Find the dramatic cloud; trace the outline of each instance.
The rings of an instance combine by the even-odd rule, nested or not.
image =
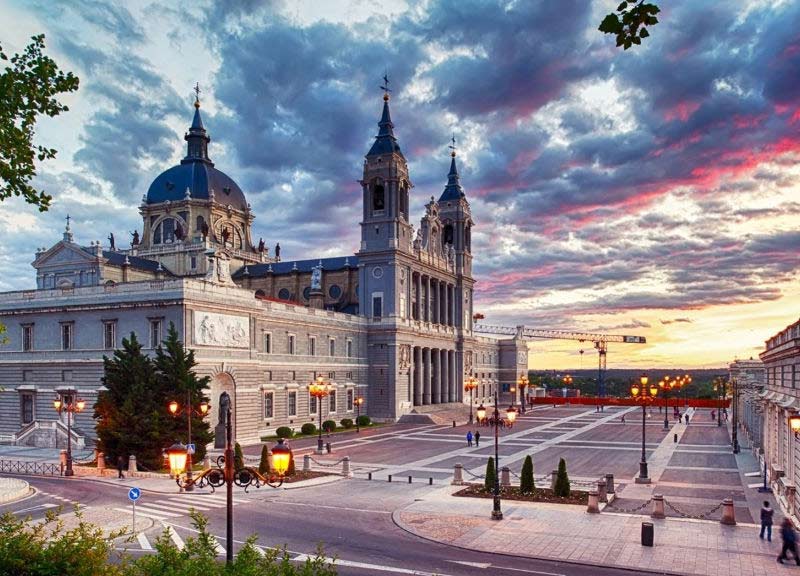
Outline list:
[[[641,333],[666,345],[686,345],[685,338],[713,335],[712,324],[724,324],[746,354],[771,334],[752,328],[747,311],[757,307],[761,318],[779,317],[800,302],[798,286],[800,141],[800,3],[670,2],[645,45],[623,53],[595,29],[604,9],[582,1],[538,2],[435,0],[418,4],[386,0],[339,11],[311,2],[235,2],[127,3],[85,0],[68,5],[40,2],[16,8],[47,23],[44,31],[63,63],[82,77],[81,90],[65,129],[47,125],[63,151],[58,165],[46,166],[40,179],[58,199],[52,214],[38,215],[17,203],[0,206],[0,222],[11,222],[9,210],[22,210],[30,236],[12,238],[0,250],[0,265],[27,269],[35,246],[56,241],[68,204],[81,241],[104,239],[112,228],[120,239],[140,224],[136,206],[152,179],[183,155],[182,135],[190,119],[189,90],[196,80],[204,85],[202,113],[212,136],[211,157],[244,188],[255,213],[254,237],[281,243],[286,258],[353,253],[359,245],[361,161],[376,132],[381,105],[379,79],[388,69],[396,134],[409,163],[414,188],[411,209],[417,221],[428,198],[440,195],[448,170],[447,141],[455,133],[459,148],[458,164],[476,224],[474,243],[477,307],[491,322]],[[653,361],[666,363],[675,350],[664,348],[641,353]],[[0,288],[22,288],[33,283],[15,273]]]

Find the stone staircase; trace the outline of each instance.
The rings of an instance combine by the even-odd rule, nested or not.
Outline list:
[[[454,420],[458,424],[465,424],[469,418],[469,406],[461,403],[447,403],[445,404],[435,404],[415,407],[410,414],[403,415],[400,419],[400,423],[430,424],[451,425]]]

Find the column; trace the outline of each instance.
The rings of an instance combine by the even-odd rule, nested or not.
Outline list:
[[[438,291],[438,283],[436,279],[431,279],[431,323],[435,324],[438,323],[438,308],[439,304]]]
[[[456,367],[456,352],[451,350],[449,353],[449,358],[450,368],[449,372],[451,380],[450,384],[452,389],[451,393],[451,397],[453,402],[459,402],[461,399],[461,395],[459,391],[458,381]]]
[[[422,353],[420,347],[413,347],[413,405],[418,406],[422,404]]]
[[[451,397],[450,382],[450,364],[448,356],[449,352],[446,350],[442,350],[442,402],[452,402],[453,398]]]
[[[431,348],[423,348],[423,355],[424,374],[423,379],[423,405],[427,405],[431,404]]]
[[[426,278],[426,297],[425,316],[425,320],[430,323],[431,319],[431,279],[428,275]]]
[[[441,389],[439,353],[438,349],[432,349],[431,352],[432,380],[432,398],[431,402],[438,405],[441,401]]]
[[[450,325],[455,327],[455,320],[456,290],[454,285],[451,285],[450,290],[451,288],[450,308],[449,312],[450,318]]]

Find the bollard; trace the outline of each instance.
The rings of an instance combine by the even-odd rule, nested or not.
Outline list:
[[[678,436],[676,432],[674,435],[674,443],[677,443],[678,441]]]
[[[607,474],[605,475],[606,483],[606,488],[607,494],[615,494],[614,478],[614,474]]]
[[[138,472],[136,456],[134,455],[130,455],[129,457],[128,470],[129,474]]]
[[[589,492],[588,500],[587,513],[593,514],[600,513],[599,505],[598,500],[598,492],[593,490]]]
[[[453,420],[452,425],[453,428],[457,427],[456,426],[456,422],[457,421]]]
[[[325,446],[326,446],[326,450],[328,454],[330,454],[332,450],[331,449],[331,443],[329,442],[327,442]]]
[[[598,498],[599,502],[606,503],[608,502],[606,486],[606,480],[600,480],[597,482],[597,486]]]
[[[60,452],[60,456],[59,460],[62,467],[66,467],[67,459],[67,451],[65,450],[61,450]]]
[[[106,467],[105,456],[102,451],[96,451],[96,456],[97,468],[101,476],[103,471]]]
[[[311,455],[307,454],[303,456],[303,472],[310,472],[311,470]]]
[[[409,475],[408,478],[408,483],[411,484],[412,484],[412,476]]]
[[[388,482],[390,482],[391,484],[392,480],[392,475],[388,475]]]
[[[736,525],[734,509],[733,500],[732,498],[725,498],[723,501],[723,514],[720,522],[724,525]]]
[[[429,485],[433,485],[433,478],[431,477],[429,477]]]
[[[558,471],[554,469],[551,473],[551,482],[550,489],[553,490],[555,489],[557,479]]]
[[[501,483],[500,481],[501,486],[508,487],[511,485],[510,478],[510,470],[507,466],[501,467]]]
[[[463,485],[463,464],[455,464],[454,469],[454,475],[452,485]]]
[[[350,460],[349,456],[345,456],[342,460],[342,475],[347,478],[352,478],[353,476],[350,466]]]
[[[210,457],[207,453],[203,460],[203,469],[206,470],[210,470],[211,466],[211,459]],[[271,450],[268,456],[269,459],[271,456]]]
[[[368,472],[368,477],[367,479],[371,481],[372,479],[372,472]]]
[[[644,546],[652,547],[654,543],[654,525],[650,522],[643,522],[641,530],[641,545]]]
[[[661,519],[665,518],[664,497],[660,494],[654,494],[652,498],[653,504],[651,515],[652,518]]]

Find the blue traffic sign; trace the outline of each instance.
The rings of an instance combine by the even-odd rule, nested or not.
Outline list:
[[[131,487],[128,493],[128,498],[132,501],[136,502],[135,501],[139,499],[141,495],[141,491],[139,488],[133,487],[132,489]]]
[[[187,454],[188,454],[192,455],[195,454],[196,448],[194,443],[189,443],[186,448]]]

